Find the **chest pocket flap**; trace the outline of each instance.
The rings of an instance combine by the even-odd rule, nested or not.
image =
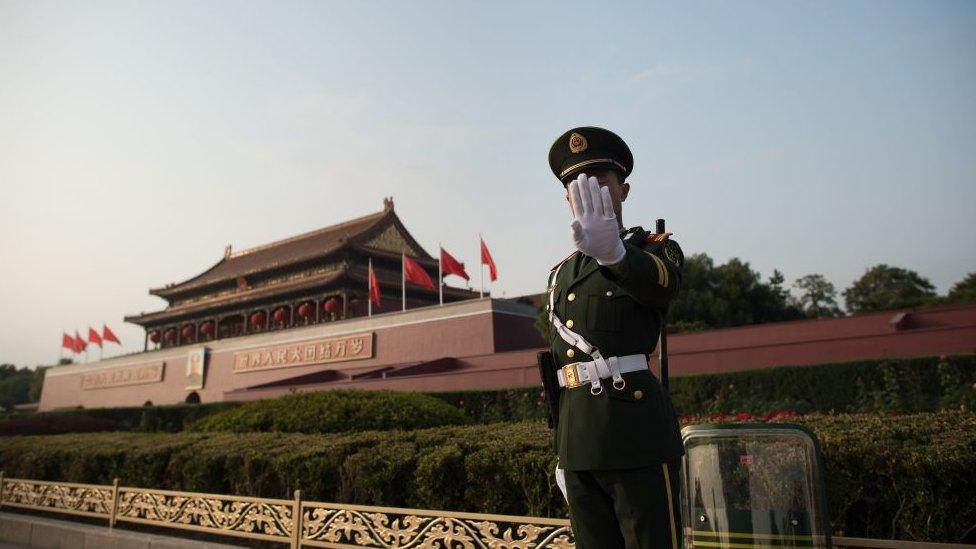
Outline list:
[[[587,295],[586,321],[587,329],[599,332],[619,332],[623,330],[628,322],[636,322],[636,303],[633,298],[617,286],[608,284],[603,286]]]

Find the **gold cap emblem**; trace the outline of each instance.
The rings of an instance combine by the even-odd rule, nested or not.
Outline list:
[[[588,146],[586,139],[580,134],[575,132],[570,136],[569,143],[569,148],[572,154],[578,153],[582,152],[586,150]]]

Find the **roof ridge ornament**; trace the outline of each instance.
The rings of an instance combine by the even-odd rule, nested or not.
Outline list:
[[[394,205],[393,198],[394,197],[390,196],[388,197],[384,197],[383,201],[383,205],[384,211],[393,211],[394,209]]]
[[[230,243],[226,245],[224,255],[224,259],[229,259],[232,255],[232,243],[231,245]]]

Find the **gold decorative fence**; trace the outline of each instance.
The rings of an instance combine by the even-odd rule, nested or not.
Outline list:
[[[291,500],[159,490],[119,486],[117,478],[112,485],[94,485],[7,478],[0,471],[0,509],[8,507],[57,512],[105,519],[110,527],[119,522],[125,522],[286,543],[294,548],[307,547],[427,548],[460,546],[468,548],[527,549],[539,547],[572,548],[574,544],[568,520],[530,517],[438,511],[303,501],[298,489]]]
[[[7,507],[47,511],[105,519],[111,528],[117,521],[286,543],[293,548],[306,547],[348,548],[352,547],[420,549],[457,546],[481,549],[575,548],[569,521],[564,519],[452,512],[303,501],[298,489],[291,500],[158,490],[120,486],[117,478],[111,486],[6,478],[0,471],[0,509]],[[933,549],[958,549],[976,547],[969,545],[833,537],[834,548]],[[744,544],[726,544],[722,547],[751,546]]]

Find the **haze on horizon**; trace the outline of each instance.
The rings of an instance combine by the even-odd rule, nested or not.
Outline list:
[[[275,2],[147,2],[40,3],[0,0],[0,302],[0,361],[27,366],[56,362],[62,331],[108,323],[125,343],[105,355],[142,350],[143,330],[121,322],[124,315],[165,307],[146,290],[197,275],[222,257],[225,244],[244,249],[382,209],[382,197],[394,196],[397,214],[426,249],[435,254],[438,242],[467,265],[477,289],[478,233],[483,233],[499,268],[500,280],[489,288],[497,297],[543,292],[548,267],[571,250],[568,205],[545,160],[550,144],[562,131],[577,125],[604,125],[626,138],[636,156],[631,195],[623,205],[624,224],[650,226],[663,216],[687,254],[706,252],[720,263],[737,256],[768,277],[776,267],[790,280],[821,272],[841,290],[877,262],[915,269],[943,292],[976,268],[976,38],[976,4],[963,1],[823,3],[736,2],[640,3]]]

